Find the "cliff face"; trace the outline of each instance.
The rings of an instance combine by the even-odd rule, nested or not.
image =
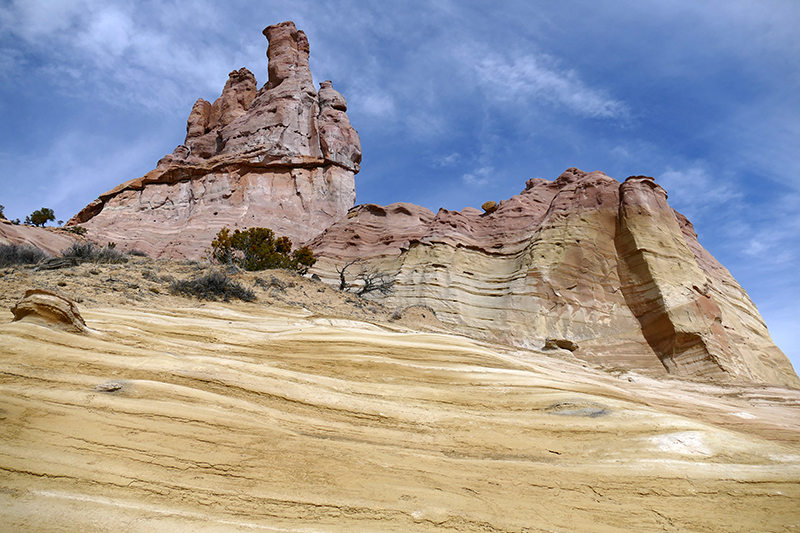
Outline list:
[[[326,80],[316,92],[308,65],[309,47],[305,34],[288,21],[264,29],[268,41],[269,81],[258,91],[254,75],[245,68],[231,72],[220,97],[213,104],[199,98],[188,117],[186,141],[159,162],[157,168],[141,178],[131,180],[103,194],[67,223],[85,226],[93,240],[114,242],[123,249],[137,248],[155,257],[199,258],[221,227],[269,227],[299,243],[312,238],[346,213],[355,201],[354,175],[358,172],[361,159],[360,141],[346,114],[346,101]]]
[[[353,259],[395,280],[394,291],[386,295],[374,293],[379,301],[400,307],[416,304],[432,307],[443,322],[454,324],[463,333],[529,348],[541,348],[549,337],[577,342],[576,357],[610,366],[724,380],[742,380],[800,386],[800,381],[783,353],[774,345],[755,306],[731,275],[700,246],[689,222],[669,207],[666,192],[649,177],[631,177],[622,184],[602,173],[569,169],[554,181],[530,180],[521,194],[499,204],[495,211],[485,213],[469,208],[456,212],[442,209],[435,215],[428,210],[405,204],[359,206],[310,243],[320,258],[316,271],[330,280],[339,275],[335,270]]]

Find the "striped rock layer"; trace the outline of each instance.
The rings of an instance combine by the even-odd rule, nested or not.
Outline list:
[[[772,383],[798,387],[800,382],[783,352],[771,341],[766,325],[746,293],[730,274],[699,244],[691,222],[668,206],[666,192],[649,177],[634,176],[621,183],[601,172],[587,173],[571,167],[554,181],[529,179],[525,190],[486,213],[469,207],[461,211],[440,210],[437,214],[411,204],[359,205],[310,243],[320,259],[315,269],[325,280],[339,280],[338,268],[357,258],[359,262],[349,267],[351,277],[366,267],[394,280],[393,291],[386,295],[371,292],[377,300],[392,306],[426,305],[433,308],[441,321],[455,325],[462,333],[528,348],[541,348],[549,338],[565,339],[577,343],[576,357],[610,366],[692,377]]]
[[[305,34],[289,21],[266,28],[269,80],[260,90],[248,69],[232,71],[221,95],[213,104],[199,99],[188,116],[186,142],[160,161],[156,170],[104,193],[67,223],[88,228],[88,237],[100,243],[115,242],[122,251],[137,248],[154,257],[201,259],[220,228],[266,227],[312,247],[320,260],[313,271],[328,281],[339,284],[339,271],[351,262],[346,278],[369,270],[394,283],[391,293],[369,293],[379,301],[400,308],[424,304],[464,334],[524,347],[574,346],[573,356],[611,366],[702,378],[743,380],[800,387],[800,381],[783,353],[775,346],[754,304],[732,276],[699,243],[690,222],[668,205],[666,192],[650,178],[636,175],[621,183],[603,173],[569,169],[554,181],[531,179],[522,193],[483,210],[432,211],[409,204],[353,206],[361,155],[360,141],[346,114],[347,102],[326,80],[316,91],[308,65],[309,47]]]

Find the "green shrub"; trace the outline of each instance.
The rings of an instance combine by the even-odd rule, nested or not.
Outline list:
[[[9,244],[5,245],[0,245],[0,267],[36,264],[49,257],[48,253],[32,245],[26,244]]]
[[[53,209],[43,207],[40,209],[33,212],[30,216],[26,218],[26,222],[29,222],[35,226],[43,227],[48,221],[55,221],[55,217]]]
[[[267,228],[253,228],[244,231],[236,230],[232,232],[227,228],[223,228],[212,242],[209,254],[212,259],[221,264],[232,264],[249,271],[254,271],[277,268],[295,270],[304,275],[316,261],[310,249],[303,247],[292,252],[292,242],[287,236],[276,237],[272,230]]]
[[[83,243],[75,243],[62,252],[62,257],[67,258],[74,259],[79,263],[91,262],[100,263],[126,263],[128,259],[125,254],[115,249],[113,243],[111,243],[104,247],[97,246],[96,244],[89,242]]]
[[[236,298],[247,302],[256,301],[255,293],[229,278],[223,272],[213,272],[195,278],[191,280],[179,280],[173,281],[170,285],[170,289],[173,294],[180,294],[208,300],[216,300],[220,298],[227,302],[232,298]]]

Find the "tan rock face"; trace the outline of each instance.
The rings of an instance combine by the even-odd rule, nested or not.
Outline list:
[[[53,292],[41,289],[31,289],[26,291],[25,295],[11,310],[14,315],[14,321],[26,321],[73,333],[85,333],[87,330],[85,322],[76,305],[70,300]]]
[[[200,98],[194,105],[188,119],[186,142],[160,161],[157,168],[143,177],[131,180],[103,194],[70,220],[67,225],[81,224],[89,230],[88,236],[99,242],[114,242],[123,250],[136,248],[155,256],[199,259],[221,227],[268,227],[299,244],[314,237],[345,214],[355,201],[354,175],[358,172],[361,159],[360,141],[346,114],[346,101],[326,80],[317,95],[308,65],[309,44],[304,34],[290,21],[264,29],[268,41],[269,81],[258,91],[254,75],[245,68],[231,72],[220,97],[212,104]]]
[[[754,305],[729,273],[700,246],[689,222],[669,207],[666,192],[649,177],[632,177],[622,184],[604,174],[570,169],[554,181],[530,180],[521,194],[498,204],[492,213],[470,208],[458,212],[441,209],[437,214],[406,204],[358,206],[310,244],[320,258],[314,270],[324,279],[337,280],[335,268],[355,258],[394,278],[394,291],[387,296],[375,294],[376,299],[393,306],[424,305],[434,309],[438,318],[468,335],[503,341],[524,348],[541,348],[549,337],[577,343],[575,356],[610,366],[726,380],[732,379],[800,386],[800,381],[783,353],[774,344]]]
[[[372,318],[358,318],[360,298],[322,313],[312,311],[319,284],[297,278],[292,298],[302,298],[294,309],[267,296],[255,303],[219,303],[201,307],[196,301],[150,296],[147,306],[109,294],[86,308],[84,316],[96,335],[69,335],[23,322],[1,323],[0,453],[0,521],[3,531],[120,531],[139,533],[290,531],[323,531],[332,533],[555,532],[563,533],[784,532],[795,529],[800,488],[800,391],[747,384],[718,385],[599,370],[572,358],[562,347],[539,354],[441,332],[430,334]],[[139,283],[143,279],[124,269],[114,277]],[[428,309],[405,310],[406,314],[426,321]]]
[[[800,381],[783,353],[774,345],[755,306],[729,273],[700,246],[689,222],[669,207],[666,192],[650,178],[636,175],[621,183],[602,173],[570,168],[555,180],[531,179],[520,194],[502,202],[456,211],[442,209],[437,213],[409,204],[353,206],[361,153],[359,138],[348,119],[346,99],[325,80],[316,91],[308,66],[309,40],[289,21],[263,30],[268,40],[269,80],[259,91],[253,74],[245,68],[231,72],[220,97],[212,104],[200,98],[193,107],[188,120],[186,142],[160,161],[156,170],[101,195],[67,224],[84,224],[94,241],[115,243],[123,250],[137,248],[155,257],[200,259],[220,228],[268,227],[298,243],[309,243],[319,258],[315,272],[338,286],[341,267],[358,259],[358,266],[392,280],[394,291],[371,296],[394,307],[428,306],[440,320],[467,334],[527,348],[541,348],[549,338],[575,343],[574,356],[605,365],[716,379],[736,379],[800,386]]]

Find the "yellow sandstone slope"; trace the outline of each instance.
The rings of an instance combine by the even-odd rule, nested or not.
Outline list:
[[[551,355],[480,342],[445,332],[419,332],[393,322],[369,318],[356,298],[332,303],[327,313],[315,311],[332,291],[317,283],[275,272],[278,284],[290,282],[308,298],[291,305],[262,291],[256,303],[202,303],[137,288],[92,293],[89,275],[81,311],[90,332],[78,335],[8,316],[0,326],[0,522],[3,531],[217,531],[500,531],[505,532],[790,531],[800,523],[800,391],[766,386],[699,383],[594,367],[556,349]],[[123,281],[124,268],[104,267],[96,277]]]

